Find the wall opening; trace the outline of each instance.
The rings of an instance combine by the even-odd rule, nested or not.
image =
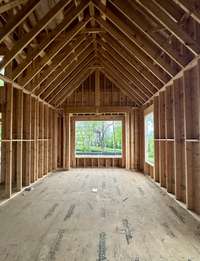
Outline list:
[[[76,121],[75,126],[75,149],[76,157],[115,157],[122,158],[122,121],[112,120],[113,121],[92,120],[90,121]]]
[[[1,78],[0,81],[0,88],[4,86],[4,82]],[[5,71],[4,67],[3,69],[0,70],[0,74],[4,75]],[[0,56],[0,63],[3,59],[3,56]]]
[[[100,167],[98,168],[105,167],[126,167],[126,156],[127,152],[126,147],[126,138],[125,115],[113,115],[109,114],[105,115],[99,114],[93,115],[75,115],[71,116],[70,123],[70,166],[73,167]],[[104,130],[104,134],[102,136],[102,130]],[[81,140],[82,135],[85,140]]]
[[[155,162],[154,155],[154,122],[153,111],[146,114],[144,119],[145,131],[145,162],[149,164],[154,165],[154,160]]]

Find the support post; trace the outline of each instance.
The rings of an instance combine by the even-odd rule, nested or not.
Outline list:
[[[16,165],[16,187],[17,191],[20,191],[22,188],[22,169],[23,163],[22,165],[23,157],[23,140],[22,142],[23,136],[23,91],[21,90],[17,90],[17,97],[16,95],[17,103],[16,113],[17,121],[16,131],[17,139],[19,139],[19,141],[17,143],[17,153],[16,158],[17,156]]]
[[[12,193],[12,156],[13,158],[12,151],[12,140],[13,130],[12,132],[13,124],[13,88],[12,84],[8,84],[8,82],[5,87],[6,89],[6,95],[5,114],[5,129],[4,136],[6,140],[10,140],[9,141],[5,143],[5,196],[8,198],[10,198]]]

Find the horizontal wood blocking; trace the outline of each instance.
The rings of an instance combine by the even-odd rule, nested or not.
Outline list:
[[[53,165],[53,161],[54,153],[57,148],[52,146],[55,142],[57,135],[56,131],[57,125],[56,120],[53,124],[53,115],[57,115],[57,112],[28,94],[25,93],[21,90],[13,88],[12,84],[5,84],[1,93],[1,103],[5,106],[5,110],[2,112],[2,125],[1,156],[1,166],[0,179],[1,187],[4,191],[2,197],[10,198],[15,192],[21,191],[24,187],[29,186],[40,178],[52,171],[57,169],[57,164]]]
[[[173,84],[169,86],[157,96],[153,100],[154,107],[155,153],[154,180],[167,189],[167,191],[175,195],[176,199],[186,203],[187,208],[196,212],[196,213],[200,213],[200,174],[199,176],[200,170],[200,137],[199,139],[200,131],[200,91],[199,87],[200,71],[200,64],[198,60],[197,65],[185,71],[182,77],[174,80]],[[146,170],[150,175],[151,171],[145,166]]]

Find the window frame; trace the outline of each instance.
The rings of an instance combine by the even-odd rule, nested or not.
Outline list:
[[[146,130],[146,117],[151,114],[153,115],[153,129],[154,127],[154,109],[152,104],[151,106],[150,106],[144,110],[144,162],[154,167],[155,165],[155,145],[154,148],[154,161],[153,163],[151,162],[147,159],[147,155],[146,150],[147,152],[146,146],[147,142],[146,144],[147,139]],[[153,131],[153,144],[155,140],[155,128]]]
[[[84,119],[82,120],[75,120],[75,156],[77,158],[83,158],[88,157],[88,158],[92,157],[97,158],[117,158],[121,159],[123,156],[123,122],[121,118],[120,120],[114,119],[104,119],[106,120],[100,119],[101,120],[97,119],[91,120]],[[76,153],[77,152],[76,147],[76,123],[79,122],[83,122],[81,121],[90,122],[109,122],[120,122],[121,124],[121,145],[121,154],[119,155],[114,155],[100,154],[103,152],[99,152],[101,153],[95,155],[89,154],[80,154],[80,155]]]
[[[114,114],[105,115],[103,114],[100,115],[96,114],[87,115],[81,114],[83,115],[77,114],[73,114],[75,115],[71,115],[70,124],[70,146],[71,150],[70,157],[71,164],[74,168],[76,165],[76,159],[77,159],[75,154],[75,121],[86,120],[109,120],[107,121],[114,120],[122,120],[122,158],[119,159],[122,160],[122,165],[125,166],[126,162],[126,143],[127,145],[126,137],[125,132],[126,134],[125,119],[125,114],[118,115]],[[103,157],[103,159],[111,159],[113,158]],[[86,157],[82,159],[89,159],[89,157]]]
[[[0,71],[1,76],[2,75],[5,75],[5,70],[3,67]],[[0,85],[0,88],[2,88],[6,85],[5,84],[4,80],[0,79],[0,83],[2,80],[3,84],[4,85]],[[3,57],[1,54],[0,57],[0,63],[3,59]]]

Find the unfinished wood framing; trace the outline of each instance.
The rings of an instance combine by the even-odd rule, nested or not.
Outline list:
[[[157,182],[159,182],[162,187],[166,187],[167,191],[175,195],[176,199],[186,203],[187,208],[196,212],[196,213],[200,213],[199,199],[199,189],[200,180],[199,175],[200,167],[199,163],[200,149],[199,145],[200,125],[199,121],[200,117],[199,99],[200,95],[199,90],[199,62],[192,67],[187,69],[182,76],[174,80],[172,84],[168,86],[157,96],[155,96],[153,101],[154,107],[154,124],[155,162],[153,179]],[[150,175],[150,171],[147,167],[146,172]]]
[[[197,1],[175,0],[148,0],[121,1],[117,0],[90,0],[44,1],[40,0],[14,1],[7,0],[0,3],[0,67],[1,71],[0,76],[0,89],[1,153],[0,194],[3,189],[3,197],[9,198],[16,192],[21,191],[49,173],[58,169],[67,170],[78,167],[96,167],[101,168],[118,167],[130,170],[139,170],[147,174],[170,193],[174,194],[176,199],[186,204],[188,209],[200,214],[200,44],[200,6]],[[75,155],[75,121],[99,119],[118,119],[122,120],[122,157],[79,157]],[[154,164],[145,159],[145,115],[153,111],[154,125]]]
[[[8,141],[6,142],[5,143],[5,169],[5,195],[6,197],[10,197],[12,193],[12,184],[13,178],[12,180],[13,175],[12,171],[13,155],[13,150],[12,152],[13,146],[12,140],[13,134],[13,88],[12,84],[7,84],[6,89],[6,94],[5,105],[6,103],[5,111],[5,115],[4,113],[5,118],[4,123],[5,123],[4,130],[4,139]]]
[[[49,112],[56,117],[57,113],[55,111],[28,94],[25,93],[21,90],[13,88],[12,84],[7,84],[4,86],[5,100],[5,110],[2,114],[2,127],[3,133],[1,142],[3,147],[2,152],[5,153],[1,160],[2,164],[1,171],[5,170],[5,175],[1,177],[1,182],[5,190],[4,197],[10,198],[15,192],[20,191],[26,186],[28,186],[53,170],[52,161],[55,148],[50,144],[56,144],[55,139],[56,135],[53,131],[57,128],[56,123],[52,125],[52,117],[50,117]],[[55,164],[55,169],[58,167]]]

